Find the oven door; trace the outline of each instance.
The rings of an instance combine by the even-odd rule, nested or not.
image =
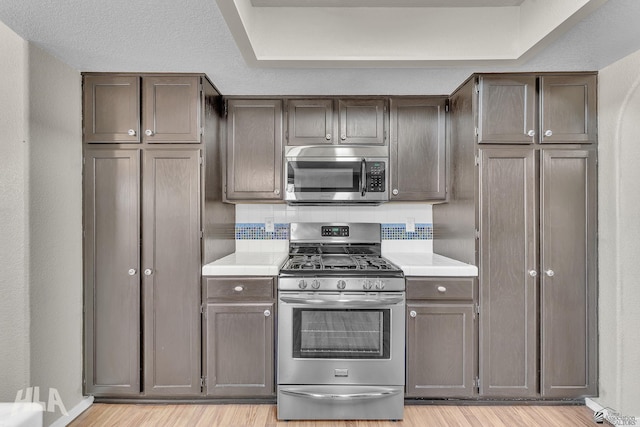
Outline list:
[[[285,201],[292,203],[313,202],[317,203],[340,202],[361,202],[380,203],[388,200],[386,173],[386,159],[373,158],[340,157],[336,158],[287,158],[285,165],[286,182],[285,187]]]
[[[346,384],[369,385],[404,385],[405,334],[404,319],[405,292],[380,292],[376,293],[354,292],[290,292],[280,291],[278,305],[278,384]]]

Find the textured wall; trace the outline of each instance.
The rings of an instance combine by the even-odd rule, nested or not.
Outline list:
[[[29,253],[31,328],[31,384],[45,391],[56,388],[67,410],[73,408],[82,398],[82,211],[81,78],[80,74],[36,46],[30,44],[28,57],[29,81],[29,130],[28,157],[29,179]],[[61,416],[60,411],[45,413],[45,425]]]
[[[640,337],[637,329],[640,322],[640,311],[637,306],[640,299],[640,262],[640,223],[637,218],[640,211],[640,192],[637,187],[640,180],[640,147],[638,140],[640,127],[640,50],[600,71],[599,79],[599,297],[600,397],[598,401],[602,406],[614,408],[624,415],[640,416]]]
[[[29,383],[29,331],[28,272],[26,264],[26,195],[27,177],[26,173],[25,114],[26,80],[25,76],[27,43],[0,22],[0,94],[0,295],[0,401],[13,401],[18,390],[23,388]]]

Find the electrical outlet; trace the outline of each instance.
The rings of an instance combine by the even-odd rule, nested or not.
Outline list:
[[[411,232],[411,233],[415,232],[415,219],[410,217],[406,219],[406,225],[405,223],[406,232]]]
[[[266,218],[265,221],[265,232],[272,233],[275,231],[274,220],[273,218]]]

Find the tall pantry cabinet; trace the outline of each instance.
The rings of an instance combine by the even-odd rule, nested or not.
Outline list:
[[[475,75],[451,97],[451,155],[456,167],[452,168],[450,203],[434,206],[434,224],[440,224],[439,239],[434,241],[434,251],[478,265],[480,305],[479,324],[479,396],[490,398],[572,398],[597,394],[596,263],[596,75],[590,74],[531,75]]]
[[[140,396],[144,397],[193,396],[201,393],[201,322],[200,274],[202,242],[203,158],[206,114],[214,114],[209,104],[217,95],[212,85],[202,75],[143,75],[85,74],[84,79],[84,170],[83,175],[84,201],[85,371],[85,393],[107,397]]]

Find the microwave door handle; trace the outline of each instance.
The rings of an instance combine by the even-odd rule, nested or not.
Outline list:
[[[366,178],[366,160],[363,158],[361,162],[361,196],[364,197],[366,192],[366,183],[367,185]]]

